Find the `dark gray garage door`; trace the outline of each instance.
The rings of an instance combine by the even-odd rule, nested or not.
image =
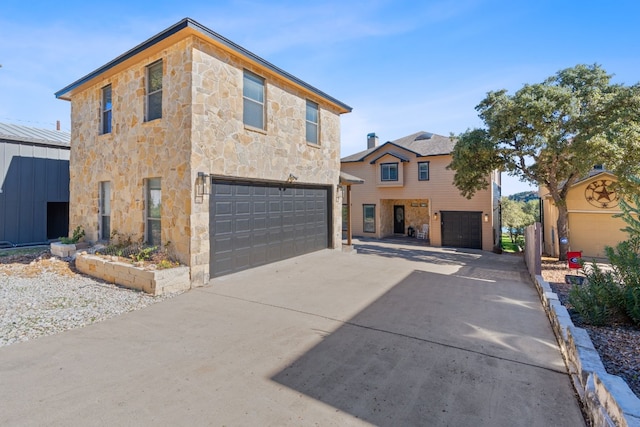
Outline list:
[[[216,277],[326,248],[329,244],[329,226],[328,189],[323,187],[282,187],[269,184],[229,182],[213,180],[210,200],[210,238],[211,244],[210,277]]]
[[[482,212],[452,211],[441,211],[441,217],[442,245],[461,248],[465,248],[482,249]]]

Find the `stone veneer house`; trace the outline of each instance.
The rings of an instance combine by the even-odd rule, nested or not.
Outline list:
[[[351,224],[353,235],[378,238],[409,234],[409,227],[418,232],[426,224],[428,229],[425,237],[435,246],[445,246],[491,250],[499,245],[500,233],[499,203],[500,197],[500,173],[496,170],[489,178],[490,185],[488,189],[479,191],[470,199],[463,197],[453,183],[454,171],[446,169],[452,160],[451,153],[456,142],[448,137],[422,131],[379,145],[377,136],[372,133],[367,136],[367,149],[341,159],[342,172],[364,179],[364,184],[353,186],[351,198]]]
[[[71,101],[70,227],[83,226],[89,241],[108,240],[113,232],[155,245],[169,245],[182,263],[190,265],[192,286],[207,283],[210,278],[316,250],[341,247],[341,192],[337,191],[340,169],[340,115],[351,111],[350,107],[187,17],[56,93],[58,99]]]

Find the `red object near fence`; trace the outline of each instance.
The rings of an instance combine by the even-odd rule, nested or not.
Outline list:
[[[567,256],[568,268],[573,269],[580,269],[581,267],[580,263],[582,256],[582,255],[581,251],[577,251],[575,252],[567,252]]]

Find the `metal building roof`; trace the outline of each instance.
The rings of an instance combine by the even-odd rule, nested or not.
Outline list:
[[[0,122],[0,141],[8,141],[23,142],[47,145],[52,145],[64,147],[70,147],[71,136],[68,132],[38,128]]]

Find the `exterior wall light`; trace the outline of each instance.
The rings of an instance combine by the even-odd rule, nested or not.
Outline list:
[[[196,182],[196,195],[198,196],[209,195],[211,190],[210,185],[210,175],[203,172],[198,172]]]
[[[433,219],[437,221],[438,220],[438,216],[439,216],[438,212],[434,212],[433,217]]]
[[[486,212],[484,215],[484,222],[489,222],[489,216]]]

